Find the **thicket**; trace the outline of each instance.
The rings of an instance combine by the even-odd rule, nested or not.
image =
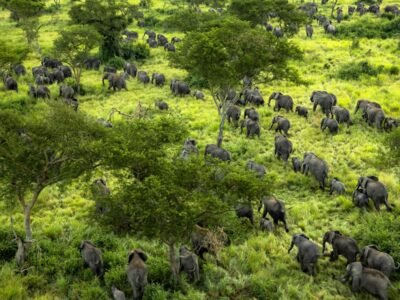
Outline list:
[[[367,61],[360,61],[358,62],[352,62],[341,66],[337,74],[337,77],[344,80],[357,80],[364,76],[371,76],[375,77],[382,73],[386,73],[390,75],[399,75],[399,67],[395,66],[386,67],[382,65],[376,66]]]
[[[344,22],[338,25],[338,32],[340,37],[345,38],[380,38],[384,39],[399,36],[400,32],[400,18],[397,17],[392,19],[385,18],[363,17],[348,22]]]

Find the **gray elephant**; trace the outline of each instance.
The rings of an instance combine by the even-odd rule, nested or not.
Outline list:
[[[253,137],[256,135],[260,138],[260,131],[261,131],[259,123],[250,119],[244,119],[246,120],[241,120],[241,124],[240,129],[241,129],[240,133],[242,134],[243,132],[243,128],[246,128],[246,138]]]
[[[347,271],[342,281],[351,281],[351,288],[353,292],[365,291],[371,294],[376,296],[382,300],[388,300],[388,295],[387,297],[388,289],[391,284],[389,279],[381,272],[377,270],[372,269],[363,267],[360,262],[353,262],[347,266],[346,271]]]
[[[275,138],[275,152],[274,152],[278,159],[283,159],[287,164],[290,155],[293,151],[293,147],[292,142],[288,140],[286,136],[280,135],[276,135]]]
[[[147,42],[150,48],[156,48],[158,47],[158,43],[156,39],[150,38],[149,39],[148,37]]]
[[[374,126],[378,129],[381,130],[384,123],[385,118],[386,118],[384,113],[382,109],[371,106],[367,106],[364,111],[363,113],[363,117],[368,124],[370,126]]]
[[[41,98],[45,99],[46,98],[50,99],[50,91],[48,87],[46,86],[41,85],[36,88],[36,89],[31,85],[30,84],[28,94],[32,97],[37,98]]]
[[[162,74],[154,73],[152,74],[151,83],[153,83],[157,86],[162,87],[165,83],[165,76]]]
[[[156,34],[155,32],[150,30],[147,30],[144,32],[143,39],[146,34],[148,37],[148,38],[155,39],[156,39]]]
[[[344,256],[347,261],[346,265],[356,261],[357,260],[357,256],[360,252],[356,241],[349,237],[345,236],[339,231],[329,231],[324,234],[323,241],[323,248],[322,253],[324,253],[326,249],[326,242],[332,245],[333,250],[330,254],[330,261],[336,261],[340,255]]]
[[[144,84],[148,84],[150,81],[150,77],[148,75],[146,71],[138,71],[137,74],[138,81],[142,82]]]
[[[292,164],[294,172],[301,172],[302,166],[302,162],[299,158],[295,157],[292,157]]]
[[[116,74],[117,72],[117,68],[112,66],[105,66],[103,69],[103,73],[112,73]]]
[[[43,57],[41,62],[42,66],[44,66],[48,68],[56,68],[62,65],[61,61],[58,60],[53,58],[47,57]]]
[[[82,241],[79,247],[80,252],[85,264],[88,265],[95,275],[101,278],[104,274],[104,269],[101,250],[94,246],[90,241],[85,240],[83,241]]]
[[[180,156],[183,159],[188,159],[191,154],[199,155],[199,151],[197,147],[197,142],[193,139],[189,138],[185,140],[183,147],[183,149]]]
[[[380,11],[380,6],[378,5],[370,5],[368,8],[368,12],[372,13],[376,15],[379,15]]]
[[[291,125],[289,120],[281,116],[275,116],[272,121],[271,125],[269,129],[271,130],[275,123],[277,126],[275,130],[275,132],[279,132],[278,131],[281,133],[283,132],[288,136],[289,136],[288,131],[290,129]]]
[[[320,256],[320,252],[317,245],[309,240],[309,238],[304,234],[293,234],[292,241],[288,253],[293,249],[295,244],[298,249],[298,253],[296,257],[297,261],[300,263],[301,269],[303,272],[307,273],[312,276],[316,276],[317,263]]]
[[[368,207],[369,199],[367,195],[361,190],[357,189],[354,190],[352,197],[353,204],[357,207],[362,208],[366,208]]]
[[[273,232],[274,230],[274,225],[267,217],[265,218],[261,218],[259,222],[260,229],[263,231]]]
[[[77,111],[79,106],[79,102],[76,98],[68,99],[64,98],[63,100],[64,104],[65,104],[72,107],[74,111]]]
[[[399,15],[400,13],[400,11],[397,4],[393,4],[395,5],[389,5],[385,6],[384,12],[385,11],[387,13],[391,13],[395,15]]]
[[[166,43],[164,46],[164,50],[170,52],[175,52],[176,50],[176,48],[174,44],[170,43]]]
[[[384,252],[379,251],[378,247],[375,245],[368,245],[361,250],[361,255],[360,260],[364,266],[370,268],[378,270],[385,274],[389,279],[393,271],[400,269],[400,264],[398,263],[396,264],[392,256]]]
[[[37,66],[32,68],[32,74],[34,78],[38,77],[39,76],[43,76],[47,77],[50,73],[46,67],[42,66]]]
[[[157,38],[158,45],[163,46],[168,43],[168,38],[161,34],[159,34],[158,33]]]
[[[52,82],[50,78],[49,77],[38,75],[40,76],[35,77],[35,84],[38,85],[50,85]]]
[[[327,92],[325,91],[313,91],[312,96],[311,94],[310,100],[313,104],[313,110],[315,113],[317,106],[321,107],[323,113],[328,117],[330,116],[328,115],[332,115],[332,109],[337,103],[337,99],[335,95]]]
[[[178,80],[174,79],[172,79],[170,85],[170,89],[175,96],[179,95],[180,96],[190,95],[191,90],[190,89],[189,85],[185,82],[182,82]]]
[[[314,30],[313,29],[313,28],[311,24],[307,24],[306,27],[306,33],[307,37],[311,39],[313,35]]]
[[[267,23],[265,26],[266,31],[270,32],[273,31],[273,26],[271,24]]]
[[[338,121],[334,120],[336,119],[327,118],[323,118],[321,121],[321,125],[320,126],[323,132],[327,127],[329,131],[331,135],[333,135],[337,134],[339,130],[339,126]]]
[[[266,169],[263,165],[253,162],[255,161],[250,160],[248,161],[247,162],[246,167],[248,170],[252,170],[252,171],[256,172],[259,178],[264,178],[264,177],[266,173]]]
[[[314,153],[310,152],[306,152],[304,155],[302,167],[302,173],[306,175],[307,175],[309,171],[316,179],[319,183],[321,189],[323,190],[325,187],[325,180],[328,176],[329,169],[325,161],[315,155]]]
[[[173,37],[171,40],[171,43],[174,44],[182,41],[181,40],[181,39],[177,37]]]
[[[292,111],[293,113],[293,100],[291,96],[282,94],[281,92],[273,92],[269,98],[268,105],[269,106],[272,99],[276,100],[275,101],[274,111],[280,111],[281,107],[282,108],[286,110],[286,112]]]
[[[245,109],[244,116],[245,119],[248,118],[254,121],[259,121],[259,115],[255,108],[252,107],[250,108]]]
[[[360,108],[362,112],[364,112],[367,106],[373,106],[371,107],[381,108],[381,105],[376,102],[371,101],[362,99],[361,99],[357,101],[357,103],[354,114],[356,114]]]
[[[68,66],[66,66],[62,65],[57,68],[62,72],[63,72],[65,80],[67,78],[73,77],[72,76],[72,71],[70,67]]]
[[[97,58],[93,57],[89,57],[91,58],[87,58],[84,62],[84,65],[87,71],[88,70],[94,70],[98,71],[100,67],[101,63],[101,61]]]
[[[18,76],[22,76],[26,74],[26,69],[24,65],[20,64],[17,64],[13,66],[13,70],[16,75]]]
[[[351,16],[353,15],[356,8],[353,6],[348,6],[348,15]]]
[[[279,221],[281,221],[284,225],[286,233],[290,231],[289,230],[286,219],[286,212],[285,205],[283,201],[279,200],[272,196],[266,196],[261,198],[260,205],[258,208],[259,213],[263,205],[264,207],[262,218],[265,218],[268,213],[269,213],[274,222],[274,225],[277,226]]]
[[[128,74],[133,77],[136,77],[137,73],[137,69],[136,65],[132,63],[126,62],[124,65],[123,70]]]
[[[240,205],[235,208],[235,211],[238,218],[247,218],[250,222],[253,226],[254,224],[254,219],[253,210],[251,206],[249,205]]]
[[[124,292],[120,290],[113,285],[111,289],[112,291],[112,293],[114,300],[125,300],[126,298]]]
[[[345,185],[336,177],[332,179],[330,187],[330,195],[332,195],[334,191],[335,192],[340,195],[341,195],[345,193]]]
[[[159,109],[160,110],[168,110],[169,108],[168,104],[164,101],[160,100],[157,100],[155,103],[155,107]]]
[[[73,98],[75,94],[75,90],[71,87],[66,85],[61,85],[59,89],[59,97],[63,97],[65,99],[71,99]]]
[[[342,23],[341,22],[343,19],[344,18],[343,11],[342,7],[338,7],[337,10],[337,12],[336,19],[338,23]]]
[[[347,125],[348,127],[353,124],[351,119],[349,110],[348,110],[345,108],[339,106],[335,106],[332,108],[332,112],[336,119],[339,124],[342,123],[347,123]]]
[[[179,250],[180,271],[184,271],[187,274],[189,281],[193,282],[197,282],[200,278],[198,260],[197,261],[197,256],[193,253],[185,246],[181,246]]]
[[[386,117],[383,123],[383,129],[386,131],[392,131],[393,128],[395,128],[399,127],[400,123],[400,120],[392,118],[393,117]]]
[[[6,90],[14,90],[17,94],[18,92],[18,84],[16,80],[10,76],[9,75],[5,75],[3,78],[3,82]]]
[[[222,161],[231,161],[231,156],[230,152],[226,150],[221,148],[214,144],[209,144],[207,145],[206,146],[204,156],[205,158],[208,154],[209,155],[214,158],[216,158]]]
[[[108,90],[113,89],[113,91],[124,89],[127,91],[128,91],[125,79],[122,75],[118,75],[113,73],[108,73],[105,79],[104,76],[102,82],[104,87],[104,80],[108,80],[109,83]]]
[[[193,93],[193,97],[194,97],[198,100],[204,100],[204,96],[203,92],[197,90]]]
[[[59,69],[55,69],[52,73],[49,74],[49,76],[51,83],[57,82],[58,84],[64,82],[65,76],[64,78],[64,73],[60,70]]]
[[[253,89],[248,88],[246,89],[245,89],[240,93],[239,98],[243,97],[242,96],[242,94],[244,98],[244,102],[253,104],[257,106],[261,105],[264,106],[265,102],[257,86]]]
[[[102,214],[107,213],[110,209],[106,206],[106,202],[104,200],[108,198],[111,194],[110,190],[107,185],[106,181],[102,178],[100,178],[95,180],[92,184],[92,192],[96,205],[96,211]]]
[[[337,31],[335,26],[331,24],[330,23],[327,27],[326,25],[325,32],[325,33],[332,34],[332,35],[336,35]]]
[[[364,3],[360,2],[358,2],[357,5],[356,10],[359,14],[361,16],[365,14],[367,10],[366,9]]]
[[[359,189],[365,193],[369,198],[373,200],[376,210],[380,211],[380,205],[383,204],[387,207],[387,211],[391,211],[392,209],[389,203],[388,198],[388,192],[386,186],[381,183],[377,177],[373,176],[369,176],[367,177],[360,177],[357,184],[356,189]]]
[[[273,34],[278,38],[284,37],[283,36],[284,34],[282,28],[277,26],[277,28],[276,26],[273,30]]]
[[[296,106],[295,111],[299,116],[302,116],[305,117],[307,120],[308,116],[308,109],[306,107],[300,106]]]
[[[148,271],[147,267],[145,262],[147,261],[147,254],[140,249],[134,249],[129,255],[128,260],[127,277],[132,289],[133,295],[133,299],[138,300],[142,299],[145,289],[148,283],[147,279]]]
[[[241,108],[235,105],[230,105],[227,110],[226,115],[226,116],[228,123],[233,123],[235,127],[237,127],[241,114]]]

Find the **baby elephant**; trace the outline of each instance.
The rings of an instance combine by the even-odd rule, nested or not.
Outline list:
[[[193,253],[185,246],[181,246],[179,250],[180,270],[185,272],[191,282],[196,282],[200,279],[199,270],[197,256]]]
[[[292,163],[294,172],[301,172],[302,164],[303,163],[300,159],[296,157],[292,157]]]
[[[300,106],[296,106],[295,112],[300,116],[305,117],[307,120],[308,116],[308,109],[306,107]]]
[[[168,104],[165,102],[161,100],[157,100],[155,103],[155,107],[161,110],[168,110],[169,108]]]
[[[102,252],[91,243],[90,241],[85,240],[81,242],[79,249],[85,264],[88,265],[95,275],[101,278],[104,274],[104,270],[102,256]]]
[[[290,129],[291,125],[288,119],[285,118],[281,116],[277,116],[273,118],[271,125],[269,129],[273,129],[272,128],[276,122],[277,124],[277,128],[275,129],[275,133],[276,132],[280,131],[278,132],[282,133],[282,131],[287,135],[285,136],[289,136],[288,131]]]
[[[267,196],[269,197],[263,197],[260,202],[260,205],[258,209],[259,213],[261,209],[264,204],[264,210],[262,216],[264,219],[268,213],[270,214],[274,222],[274,226],[278,225],[278,221],[280,221],[284,223],[285,231],[288,232],[289,230],[286,220],[286,212],[285,207],[283,202],[279,200],[272,196]]]
[[[369,199],[367,195],[363,192],[357,189],[353,192],[353,194],[352,198],[353,204],[357,207],[362,208],[366,208],[368,207]]]
[[[355,240],[349,237],[342,235],[340,231],[330,231],[325,233],[323,240],[323,249],[322,251],[324,254],[326,247],[325,248],[326,242],[331,243],[333,250],[330,255],[330,261],[336,261],[339,255],[343,255],[347,260],[347,264],[349,264],[356,261],[357,254],[361,253],[360,252],[358,246]]]
[[[112,288],[112,292],[114,300],[125,300],[126,298],[124,292],[120,290],[113,285]]]
[[[265,176],[266,172],[266,170],[264,166],[260,164],[258,164],[251,160],[249,160],[246,165],[246,168],[250,170],[252,170],[257,173],[257,174],[259,178],[263,178]]]
[[[147,255],[140,249],[134,249],[129,255],[128,260],[129,266],[128,264],[127,274],[128,280],[131,285],[133,293],[133,299],[142,299],[144,292],[146,286],[148,282],[147,279],[148,270],[145,263],[147,259]]]
[[[351,288],[353,292],[358,292],[363,290],[371,294],[376,296],[382,300],[387,300],[388,298],[387,292],[390,285],[391,285],[390,281],[387,276],[380,271],[364,267],[360,262],[353,262],[347,266],[346,270],[347,270],[346,274],[343,279],[344,282],[350,280],[352,286]]]
[[[274,224],[267,218],[261,218],[259,223],[260,227],[260,228],[262,231],[266,231],[270,232],[274,231]]]
[[[337,178],[333,178],[331,182],[330,193],[330,195],[332,195],[334,191],[335,192],[340,195],[343,195],[341,194],[345,193],[345,185]]]
[[[330,133],[333,135],[333,134],[337,134],[339,130],[339,126],[338,122],[334,119],[327,118],[323,118],[321,122],[321,126],[320,126],[323,132],[326,128],[328,128]]]
[[[245,205],[240,205],[236,207],[235,211],[238,218],[245,218],[249,219],[250,223],[253,225],[254,225],[254,221],[253,210],[251,206]]]
[[[288,251],[289,254],[293,248],[295,244],[298,249],[298,253],[296,257],[297,260],[300,264],[302,271],[307,273],[312,276],[316,275],[316,269],[318,258],[320,257],[320,253],[318,247],[315,243],[311,242],[307,236],[303,234],[293,234],[291,245]]]
[[[392,272],[400,268],[400,264],[395,264],[394,260],[391,255],[384,252],[379,251],[378,247],[375,245],[368,245],[361,250],[361,257],[360,259],[364,266],[378,270],[385,274],[389,279]]]

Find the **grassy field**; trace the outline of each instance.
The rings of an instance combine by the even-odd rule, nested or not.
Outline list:
[[[98,227],[90,217],[95,202],[91,201],[87,184],[77,181],[67,191],[54,188],[45,190],[33,212],[33,228],[36,240],[32,248],[31,261],[34,266],[25,277],[19,274],[12,258],[14,246],[8,220],[11,213],[15,216],[17,232],[22,232],[22,216],[19,207],[13,208],[4,201],[0,202],[0,274],[0,299],[109,299],[111,285],[115,284],[131,296],[125,273],[128,251],[138,245],[149,254],[149,284],[144,299],[373,299],[366,294],[354,295],[348,286],[333,278],[344,273],[345,262],[343,258],[333,263],[326,257],[320,258],[318,275],[313,278],[301,272],[294,253],[286,254],[292,238],[280,226],[274,234],[261,233],[244,220],[239,221],[231,215],[236,233],[231,244],[221,252],[222,266],[217,266],[212,258],[202,265],[201,281],[196,285],[187,285],[184,290],[174,291],[167,285],[169,272],[165,246],[154,241],[144,240],[134,236],[119,236],[108,230]],[[266,100],[273,91],[280,91],[293,97],[295,104],[312,108],[309,98],[313,90],[326,90],[337,95],[339,105],[350,109],[355,124],[349,128],[341,124],[338,136],[334,136],[321,132],[319,125],[323,116],[319,109],[306,120],[292,113],[279,112],[291,121],[290,137],[295,149],[293,156],[302,157],[305,151],[312,151],[327,161],[330,170],[329,177],[338,177],[346,184],[347,194],[340,196],[330,196],[327,191],[321,191],[313,178],[294,173],[291,166],[274,158],[274,132],[267,130],[275,113],[271,107],[266,106],[259,109],[262,127],[261,139],[248,139],[236,129],[226,124],[223,147],[233,154],[233,163],[245,167],[246,160],[252,159],[267,166],[267,176],[275,179],[269,190],[286,203],[291,233],[304,232],[314,241],[321,245],[324,232],[337,229],[348,235],[362,239],[361,245],[378,242],[364,236],[387,219],[399,228],[400,162],[388,164],[384,158],[389,154],[383,143],[386,134],[368,126],[361,120],[361,113],[353,114],[357,99],[368,99],[379,102],[388,115],[400,118],[400,89],[399,76],[384,72],[376,76],[362,76],[357,80],[343,80],[338,77],[339,70],[347,65],[366,60],[373,66],[383,65],[385,69],[400,65],[400,45],[398,39],[358,39],[359,45],[353,40],[325,35],[322,28],[314,23],[314,39],[307,39],[303,29],[292,39],[304,52],[304,62],[292,62],[308,85],[296,85],[286,82],[258,85]],[[205,91],[206,101],[198,101],[191,97],[181,98],[172,96],[167,85],[161,89],[151,85],[144,86],[135,79],[128,80],[128,91],[110,92],[101,85],[101,72],[85,71],[81,80],[87,94],[79,98],[80,109],[98,117],[106,118],[113,107],[130,114],[139,103],[152,108],[156,99],[164,99],[171,107],[168,113],[182,115],[189,125],[191,137],[197,139],[201,153],[207,143],[216,143],[219,116],[209,93]],[[371,207],[365,214],[352,206],[351,195],[359,176],[375,175],[389,188],[389,201],[397,206],[393,213],[377,212]],[[104,287],[82,264],[78,246],[82,239],[90,239],[102,249],[107,269]],[[138,65],[141,71],[164,73],[168,81],[174,78],[185,79],[185,72],[169,66],[166,52],[160,48],[151,50],[151,58]],[[70,1],[65,0],[60,11],[56,12],[51,23],[42,28],[39,41],[44,53],[50,53],[57,32],[67,24]],[[19,79],[20,94],[0,89],[0,106],[27,101],[28,84],[34,81],[29,71],[26,76]],[[23,34],[9,19],[7,11],[0,11],[0,28],[9,40],[23,40]],[[169,6],[160,1],[153,0],[151,11],[144,10],[145,16],[152,15],[161,20],[166,17],[162,13]],[[400,299],[400,275],[392,280],[391,299]],[[25,64],[27,69],[40,64],[39,56],[32,52]],[[164,33],[169,38],[184,35],[157,26],[154,31]],[[400,258],[400,243],[397,239],[397,244],[391,245],[395,257]],[[141,38],[144,30],[132,24],[129,29],[138,31]],[[58,95],[58,87],[51,85],[52,96]],[[346,7],[353,2],[340,0],[339,4]],[[44,23],[51,22],[47,14],[40,19]],[[367,22],[376,16],[368,15],[361,17]],[[391,236],[391,231],[383,231],[382,236]],[[329,6],[318,11],[328,14]],[[261,215],[256,213],[257,224]]]

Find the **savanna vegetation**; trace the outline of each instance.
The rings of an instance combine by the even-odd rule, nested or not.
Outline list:
[[[364,5],[349,0],[330,0],[315,4],[284,0],[0,0],[0,69],[4,84],[0,87],[0,299],[375,299],[365,290],[354,288],[358,264],[345,271],[353,256],[366,267],[380,269],[367,260],[367,254],[353,251],[350,256],[335,258],[335,239],[356,242],[359,250],[375,244],[379,250],[392,255],[396,268],[400,261],[400,14],[395,1],[366,1]],[[271,212],[265,220],[260,204],[266,207],[278,199],[284,203],[285,217],[273,225]],[[400,299],[400,276],[396,270],[389,274],[388,299]],[[301,269],[294,250],[288,252],[294,241],[301,253],[314,253]],[[368,271],[384,285],[388,282],[380,271]],[[302,241],[310,247],[302,252]],[[278,126],[282,130],[279,136],[274,130]]]

